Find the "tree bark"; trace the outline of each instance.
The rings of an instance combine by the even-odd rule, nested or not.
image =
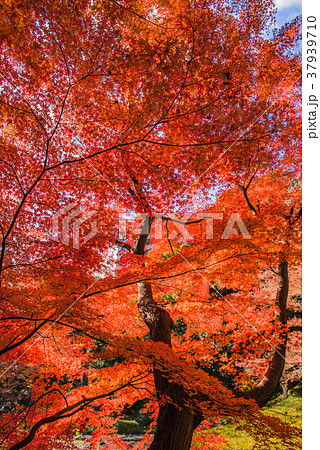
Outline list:
[[[151,444],[148,450],[189,450],[190,448],[194,429],[199,425],[202,419],[200,415],[194,414],[190,407],[186,406],[188,399],[188,395],[180,385],[169,381],[167,377],[158,369],[154,367],[154,378],[157,398],[160,406],[157,424],[157,429]],[[153,299],[151,283],[147,282],[137,282],[138,290],[138,307],[139,313],[144,322],[149,328],[151,340],[155,342],[161,342],[171,347],[171,333],[173,322],[168,312],[157,304]],[[135,242],[131,250],[133,254],[143,255],[145,251],[145,247],[152,222],[146,215],[142,224],[139,236]]]
[[[152,442],[148,450],[186,450],[190,449],[194,428],[194,414],[187,408],[183,408],[180,410],[172,404],[166,404],[160,407],[160,409],[157,424],[157,429]]]
[[[176,383],[169,381],[160,370],[154,368],[154,377],[156,392],[160,407],[157,423],[157,429],[151,444],[148,450],[186,450],[190,449],[194,429],[196,428],[201,421],[186,404],[188,400],[188,396],[182,387]],[[171,331],[173,322],[168,312],[155,303],[152,294],[151,284],[147,282],[140,282],[138,285],[138,307],[140,315],[150,330],[151,339],[155,342],[162,342],[171,347]]]

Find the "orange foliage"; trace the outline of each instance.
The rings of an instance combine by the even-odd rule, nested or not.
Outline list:
[[[298,323],[284,325],[275,319],[278,311],[275,302],[278,283],[277,265],[283,260],[289,261],[290,301],[300,295],[301,184],[300,179],[300,66],[298,50],[300,32],[298,19],[269,36],[265,35],[274,12],[271,1],[138,1],[113,1],[5,0],[0,11],[1,62],[0,107],[2,119],[0,132],[1,224],[1,387],[4,402],[1,416],[2,448],[15,448],[41,422],[27,448],[75,448],[73,434],[92,428],[92,448],[97,448],[101,438],[120,448],[129,448],[118,436],[115,426],[125,407],[147,398],[145,409],[152,417],[150,428],[137,448],[150,441],[160,405],[173,399],[156,397],[152,368],[158,369],[173,383],[179,384],[190,397],[190,409],[197,407],[205,417],[229,416],[249,427],[262,446],[271,435],[279,436],[287,445],[296,445],[297,432],[265,418],[252,400],[235,397],[218,372],[233,382],[233,388],[247,390],[263,377],[272,349],[280,344],[283,332]],[[163,342],[153,342],[137,307],[137,281],[151,282],[155,303],[167,311],[174,322],[171,348]],[[144,252],[138,255],[132,251],[142,219],[128,215],[146,213],[152,224]],[[300,335],[296,330],[289,340],[288,369],[300,367],[300,354],[294,351]],[[12,398],[12,392],[25,389],[25,400]],[[222,444],[215,435],[205,434],[209,443]],[[16,376],[27,371],[24,381]]]

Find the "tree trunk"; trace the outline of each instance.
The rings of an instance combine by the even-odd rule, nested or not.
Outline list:
[[[148,450],[188,450],[190,449],[194,428],[194,415],[189,409],[183,408],[180,410],[172,404],[166,404],[160,407],[160,409],[157,424],[157,429],[153,440]]]
[[[262,407],[270,400],[278,385],[284,369],[287,340],[287,332],[283,332],[280,337],[283,342],[275,348],[267,371],[263,378],[258,385],[248,391],[242,392],[238,392],[237,395],[246,398],[254,399],[259,406]],[[279,310],[276,318],[282,325],[286,325],[287,321],[287,316],[286,311],[289,286],[288,269],[288,264],[286,260],[282,260],[279,265],[278,270],[279,281],[276,299],[276,305]]]
[[[185,406],[189,397],[180,385],[169,381],[160,370],[154,368],[154,377],[156,392],[160,408],[157,423],[157,429],[149,450],[189,450],[191,443],[194,429],[200,424],[202,419],[200,415],[196,415],[189,407]],[[138,307],[139,313],[144,322],[149,328],[151,339],[155,342],[161,342],[166,344],[171,348],[171,333],[173,322],[168,312],[157,304],[153,299],[151,283],[147,282],[138,282]],[[145,251],[145,247],[150,230],[151,225],[153,220],[146,216],[142,223],[140,233],[131,250],[133,254],[143,255]]]
[[[154,376],[156,391],[160,407],[157,423],[157,429],[152,443],[148,450],[186,450],[190,449],[194,429],[196,428],[201,421],[189,408],[185,406],[187,399],[187,395],[181,386],[176,383],[170,382],[158,369],[154,368]],[[146,282],[140,282],[138,285],[138,307],[140,315],[150,330],[151,339],[155,342],[162,342],[171,347],[171,331],[173,322],[168,312],[155,303],[152,294],[151,284]]]

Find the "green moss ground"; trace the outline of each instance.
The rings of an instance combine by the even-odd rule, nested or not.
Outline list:
[[[290,391],[287,399],[283,395],[269,402],[266,407],[263,408],[264,413],[273,417],[279,418],[293,426],[300,428],[302,427],[302,407],[301,388],[297,388]],[[238,429],[236,424],[228,423],[230,424],[225,424],[210,430],[211,433],[225,437],[228,442],[228,444],[223,445],[222,450],[251,450],[254,445],[254,439],[247,433]],[[268,448],[268,450],[278,450],[283,448],[279,442],[276,445]],[[217,448],[212,445],[212,449]],[[298,450],[296,446],[294,450]]]

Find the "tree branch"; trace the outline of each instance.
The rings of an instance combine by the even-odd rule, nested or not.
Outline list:
[[[41,328],[46,324],[47,320],[43,320],[39,325],[35,325],[35,328],[26,336],[19,341],[11,345],[9,345],[5,346],[1,351],[0,349],[0,356],[3,354],[8,352],[21,345],[29,339],[35,334],[37,333],[40,328]]]
[[[48,417],[42,419],[37,422],[31,429],[28,434],[25,438],[8,449],[9,450],[18,450],[26,446],[31,443],[35,436],[37,432],[43,425],[55,422],[55,421],[69,417],[75,414],[91,404],[93,402],[96,400],[112,396],[118,391],[127,387],[131,385],[132,381],[131,379],[129,382],[110,392],[105,394],[101,394],[93,397],[88,398],[84,398],[78,402],[72,405],[66,407],[54,414]]]
[[[256,209],[252,204],[249,199],[247,194],[247,190],[250,184],[250,181],[248,185],[246,188],[242,185],[238,184],[238,186],[241,191],[243,195],[247,205],[252,213],[257,216],[258,214],[257,210]]]

